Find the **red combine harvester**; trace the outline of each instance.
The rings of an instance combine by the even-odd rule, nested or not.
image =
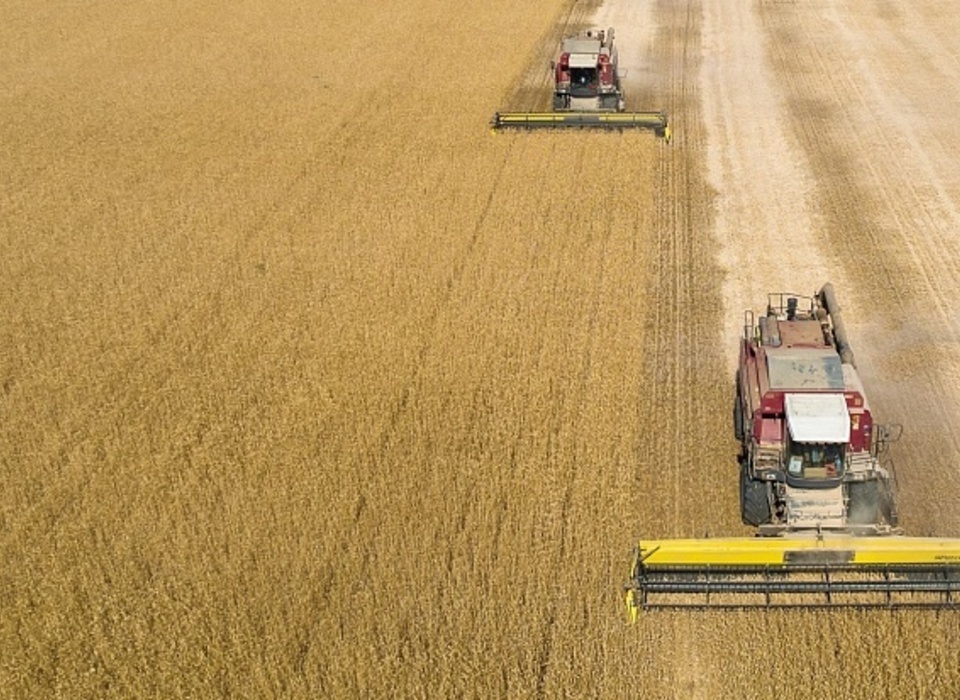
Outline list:
[[[614,130],[633,129],[649,129],[669,141],[672,135],[667,115],[660,111],[626,112],[613,27],[604,30],[592,29],[563,39],[558,58],[550,64],[554,73],[553,112],[497,112],[491,123],[492,129],[539,129],[578,128]]]
[[[876,425],[854,361],[832,285],[826,284],[811,297],[791,294],[771,294],[763,317],[746,311],[737,375],[733,427],[740,444],[740,496],[743,521],[756,527],[756,536],[691,539],[643,539],[636,548],[626,589],[628,616],[635,621],[640,611],[657,608],[856,607],[960,609],[960,539],[904,536],[897,523],[892,469],[884,449],[900,432]]]
[[[743,521],[758,528],[761,535],[800,530],[836,530],[856,534],[889,534],[897,525],[893,474],[888,462],[883,459],[886,445],[900,433],[875,424],[854,360],[832,286],[828,283],[812,297],[789,294],[770,294],[766,314],[756,320],[752,311],[746,311],[744,333],[741,342],[734,421],[736,436],[741,444],[741,505]]]

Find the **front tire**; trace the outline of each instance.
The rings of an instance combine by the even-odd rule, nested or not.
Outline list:
[[[879,506],[881,514],[888,524],[892,527],[898,527],[898,517],[893,490],[889,481],[884,481],[880,490]]]
[[[878,480],[851,482],[848,486],[848,508],[847,519],[851,524],[866,525],[879,523],[880,494]]]
[[[600,101],[600,109],[603,111],[615,112],[619,111],[619,99],[616,95],[608,96],[601,96]]]
[[[766,482],[751,479],[747,469],[744,465],[741,469],[741,501],[742,519],[744,523],[757,527],[771,522],[771,513],[769,497],[769,488]]]

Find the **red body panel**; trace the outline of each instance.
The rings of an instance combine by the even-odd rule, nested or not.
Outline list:
[[[599,70],[599,78],[602,85],[612,86],[614,82],[614,69],[608,56],[601,54],[599,57],[599,62],[598,66]]]
[[[555,67],[555,81],[557,85],[562,84],[568,84],[571,79],[569,64],[569,53],[562,53]]]
[[[776,417],[771,418],[767,417],[761,417],[759,424],[759,429],[756,433],[759,444],[782,444],[784,437],[784,422],[782,418]]]
[[[782,443],[785,438],[783,427],[785,420],[784,396],[788,393],[816,393],[807,389],[793,388],[771,389],[770,384],[767,350],[754,339],[741,341],[740,378],[743,395],[749,409],[748,414],[751,418],[753,439],[762,444]],[[851,418],[849,451],[854,453],[870,451],[873,426],[873,419],[866,401],[859,388],[848,384],[842,389]],[[808,347],[831,349],[823,342],[817,321],[780,322],[782,347]],[[837,389],[825,393],[840,393]]]

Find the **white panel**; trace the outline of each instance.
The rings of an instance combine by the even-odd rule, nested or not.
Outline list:
[[[844,396],[840,394],[786,394],[785,399],[785,408],[788,426],[791,437],[795,442],[812,443],[848,443],[850,438],[850,419]]]

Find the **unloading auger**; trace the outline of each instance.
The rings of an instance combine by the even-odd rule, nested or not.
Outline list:
[[[899,426],[876,425],[859,376],[832,285],[827,283],[811,297],[778,292],[769,296],[765,314],[746,313],[737,374],[733,424],[740,447],[740,497],[742,521],[757,528],[757,537],[643,541],[637,547],[625,593],[631,620],[642,610],[653,608],[852,607],[960,608],[960,539],[907,537],[899,526],[895,497],[896,478],[886,447],[900,436]]]

